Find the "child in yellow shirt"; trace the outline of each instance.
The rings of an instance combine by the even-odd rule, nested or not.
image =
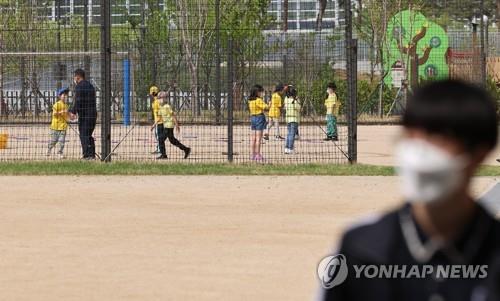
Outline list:
[[[252,153],[251,160],[258,161],[264,161],[263,157],[261,153],[261,145],[263,134],[267,124],[265,116],[264,111],[269,109],[269,107],[263,100],[264,95],[264,91],[263,87],[259,85],[255,85],[250,92],[250,96],[248,100],[249,109],[251,117],[251,128],[252,132],[251,137],[251,151]]]
[[[282,96],[285,88],[283,84],[279,84],[275,87],[275,91],[272,95],[269,113],[269,125],[267,129],[267,133],[262,137],[266,140],[269,140],[269,136],[270,130],[274,126],[276,130],[275,140],[285,140],[280,134],[279,120],[281,116],[281,111],[283,104],[283,100]]]
[[[68,125],[67,121],[68,117],[68,111],[69,107],[67,103],[66,104],[69,92],[69,88],[60,88],[57,92],[58,101],[53,105],[52,110],[52,118],[50,128],[50,133],[51,139],[48,146],[47,156],[50,156],[53,148],[59,143],[58,156],[62,159],[64,158],[63,149],[64,151],[65,143],[66,132]]]
[[[332,82],[332,83],[328,84],[327,92],[329,97],[325,101],[326,112],[327,128],[327,136],[323,141],[338,141],[337,121],[337,117],[339,113],[340,102],[339,101],[336,94],[336,88],[337,90],[336,84]]]

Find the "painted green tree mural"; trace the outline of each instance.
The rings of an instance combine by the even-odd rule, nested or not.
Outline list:
[[[395,66],[407,66],[402,70],[406,70],[406,77],[409,81],[412,87],[416,87],[420,81],[433,80],[447,78],[449,75],[449,70],[446,59],[446,55],[448,48],[448,37],[444,29],[437,24],[427,19],[424,15],[417,11],[407,10],[398,13],[390,20],[387,29],[387,37],[386,46],[384,50],[384,67],[387,74],[384,82],[389,85],[393,84],[392,71]]]

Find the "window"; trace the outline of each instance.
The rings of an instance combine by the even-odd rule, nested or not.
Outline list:
[[[301,15],[301,19],[314,19],[316,18],[316,14],[318,14],[314,11],[308,11],[306,12],[302,12]]]
[[[84,9],[84,7],[82,6],[76,6],[74,9],[74,14],[76,15],[83,16],[85,12]]]
[[[278,9],[278,4],[276,3],[271,3],[268,10],[271,11],[277,11]]]
[[[141,15],[142,11],[142,8],[140,4],[134,4],[132,5],[131,3],[130,10],[130,14],[133,15]]]
[[[331,10],[327,10],[326,12],[325,10],[324,18],[335,18],[335,11]]]
[[[314,2],[308,2],[304,3],[301,3],[301,10],[316,10],[316,3]]]

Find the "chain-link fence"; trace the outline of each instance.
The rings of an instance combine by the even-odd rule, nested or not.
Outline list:
[[[65,129],[64,157],[75,159],[88,155],[89,136],[95,137],[96,156],[116,160],[152,160],[162,156],[161,144],[166,141],[164,155],[175,161],[202,162],[252,162],[258,152],[267,162],[286,163],[345,163],[356,159],[356,122],[375,123],[397,122],[404,109],[406,96],[417,85],[428,80],[450,77],[483,83],[482,68],[483,57],[491,81],[498,79],[497,56],[500,36],[492,26],[481,26],[477,10],[469,16],[458,16],[456,12],[469,2],[449,0],[444,8],[429,1],[353,1],[352,22],[344,1],[253,0],[249,1],[209,0],[148,1],[144,0],[110,1],[111,49],[107,49],[101,40],[105,12],[99,0],[33,1],[0,1],[0,148],[0,160],[44,160],[58,158],[61,130]],[[272,108],[263,112],[267,122],[260,141],[253,116],[251,90],[257,83],[266,91],[262,101]],[[68,87],[67,113],[57,113],[58,89]],[[95,90],[95,116],[86,121],[84,105],[94,106],[88,98],[87,89]],[[84,70],[89,87],[73,81],[76,69]],[[327,87],[332,82],[336,84],[336,103],[327,102]],[[293,99],[300,107],[298,120],[292,114],[290,89],[298,92]],[[106,61],[101,59],[103,51],[111,50],[110,73],[106,74]],[[157,92],[149,93],[153,85],[166,95],[159,101]],[[288,90],[281,90],[277,99],[274,92],[279,85],[289,86]],[[54,126],[54,118],[62,122],[67,126]],[[350,29],[354,41],[346,43]],[[494,13],[484,23],[493,24]],[[50,142],[58,142],[49,153]],[[109,84],[110,98],[104,97]],[[89,127],[96,120],[93,132]],[[290,140],[295,144],[290,152]]]

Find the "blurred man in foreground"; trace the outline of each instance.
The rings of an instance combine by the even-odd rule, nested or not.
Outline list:
[[[443,81],[429,84],[415,92],[409,102],[403,118],[404,133],[396,149],[397,167],[405,203],[401,208],[350,229],[344,234],[335,256],[324,258],[317,270],[323,287],[319,300],[406,300],[429,300],[433,301],[454,300],[499,300],[500,223],[472,197],[470,191],[471,181],[480,164],[495,147],[497,142],[497,122],[495,105],[486,92],[477,87],[455,81]]]

